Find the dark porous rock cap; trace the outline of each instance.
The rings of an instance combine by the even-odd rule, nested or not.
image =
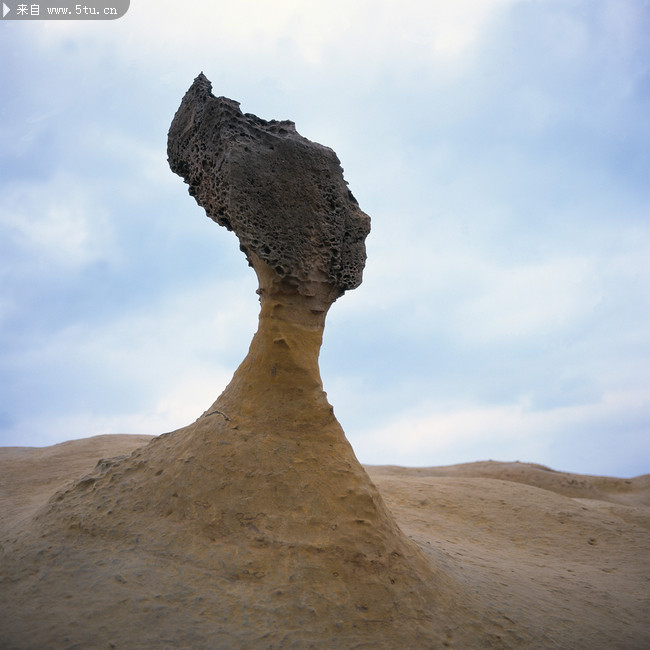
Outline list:
[[[172,122],[168,136],[168,158],[171,169],[185,180],[191,194],[211,219],[235,232],[250,264],[255,267],[259,258],[281,278],[284,289],[309,294],[313,282],[330,285],[332,299],[360,285],[366,258],[365,239],[370,229],[370,219],[359,207],[344,178],[339,159],[332,149],[310,141],[299,134],[291,121],[266,121],[254,115],[241,113],[238,102],[213,95],[210,81],[201,73],[186,93]]]

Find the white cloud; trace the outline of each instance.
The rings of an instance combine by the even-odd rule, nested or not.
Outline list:
[[[594,263],[584,258],[565,258],[545,261],[540,263],[506,267],[484,266],[475,269],[475,276],[480,286],[474,295],[469,297],[459,308],[455,322],[460,328],[461,337],[471,341],[483,343],[540,339],[570,328],[581,319],[591,314],[601,298],[592,280],[595,276]]]
[[[107,130],[106,125],[98,121],[87,124],[79,134],[78,141],[83,143],[84,152],[92,152],[93,160],[105,160],[105,166],[111,170],[111,182],[121,182],[120,193],[128,192],[132,194],[150,192],[154,187],[158,192],[177,187],[176,176],[170,171],[164,148],[164,135],[162,133],[157,147],[127,129],[119,130],[115,128]]]
[[[412,464],[417,458],[417,465],[439,465],[490,459],[511,461],[526,460],[549,464],[554,468],[585,473],[602,473],[615,456],[621,466],[608,470],[622,473],[626,458],[645,458],[650,450],[645,428],[630,421],[630,413],[639,410],[639,404],[650,404],[650,394],[647,389],[635,388],[607,394],[594,403],[541,410],[532,409],[526,400],[518,403],[492,406],[461,404],[439,407],[423,404],[414,412],[397,416],[386,424],[354,437],[353,442],[362,462],[378,464]],[[643,460],[633,464],[643,467]]]
[[[157,301],[123,313],[118,318],[99,324],[74,324],[59,332],[46,332],[46,338],[31,342],[29,348],[2,359],[12,374],[11,392],[16,410],[15,425],[0,438],[1,445],[20,445],[23,438],[40,444],[104,433],[138,433],[157,434],[191,423],[217,398],[244,357],[256,328],[258,305],[248,277],[242,281],[211,281],[167,293]],[[30,406],[36,394],[39,406],[36,412]]]
[[[446,59],[456,57],[470,49],[480,38],[494,15],[503,10],[508,6],[514,4],[518,0],[466,0],[462,2],[451,2],[429,3],[427,16],[418,15],[418,9],[422,3],[414,2],[410,4],[408,15],[411,19],[411,27],[414,31],[428,28],[430,32],[430,38],[433,54]]]
[[[31,264],[48,266],[52,264],[67,268],[81,267],[89,263],[109,256],[113,245],[112,231],[106,210],[90,193],[81,179],[64,172],[60,172],[44,183],[30,182],[17,183],[7,189],[3,203],[0,207],[0,226],[5,232],[4,236],[14,242],[17,249],[22,249],[28,256],[27,261]]]
[[[330,52],[343,50],[349,55],[354,54],[357,64],[372,59],[400,56],[400,49],[410,46],[428,58],[448,63],[468,52],[476,44],[494,16],[519,0],[464,0],[423,3],[419,0],[332,0],[326,3],[307,3],[302,0],[241,0],[234,2],[197,1],[181,9],[171,0],[143,0],[132,4],[125,18],[108,24],[83,25],[83,30],[73,21],[44,21],[40,29],[40,37],[48,48],[69,40],[93,42],[99,52],[102,43],[110,42],[127,61],[146,56],[154,60],[183,56],[186,60],[212,56],[230,54],[230,65],[238,66],[237,57],[256,58],[269,54],[298,56],[307,66],[324,66]]]
[[[424,335],[446,323],[449,335],[466,343],[483,345],[494,343],[531,341],[570,329],[592,314],[602,298],[602,260],[578,254],[560,256],[552,254],[527,262],[501,255],[484,243],[480,246],[472,237],[463,235],[461,223],[452,224],[440,218],[428,223],[412,217],[408,222],[401,222],[399,230],[374,242],[363,286],[353,298],[339,308],[357,316],[372,311],[387,318],[387,325],[411,334],[420,332]]]

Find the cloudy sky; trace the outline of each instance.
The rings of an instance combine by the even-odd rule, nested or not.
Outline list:
[[[233,235],[209,220],[166,164],[166,131],[184,93],[200,70],[212,81],[214,93],[239,100],[243,110],[267,119],[292,119],[301,134],[336,150],[353,193],[372,221],[364,283],[332,306],[320,358],[324,387],[361,462],[432,466],[487,459],[532,461],[567,471],[627,476],[650,472],[650,3],[644,0],[339,0],[210,0],[181,3],[164,0],[132,0],[128,14],[117,21],[1,21],[0,33],[0,445],[39,446],[105,433],[164,433],[194,421],[219,394],[246,353],[257,319],[256,284]]]

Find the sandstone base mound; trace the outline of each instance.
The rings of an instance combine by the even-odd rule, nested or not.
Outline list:
[[[400,532],[363,468],[359,465],[329,409],[323,409],[320,425],[312,435],[303,422],[259,422],[253,430],[243,419],[216,408],[189,427],[157,438],[127,457],[101,460],[95,470],[56,494],[3,543],[3,647],[169,647],[173,648],[355,646],[362,642],[385,647],[438,645],[460,633],[453,621],[468,601],[451,579],[428,562],[420,549]]]
[[[0,648],[40,648],[395,647],[398,636],[406,647],[508,647],[641,648],[650,645],[650,570],[650,476],[620,479],[572,475],[521,463],[479,463],[441,468],[365,467],[405,535],[381,557],[367,557],[367,545],[377,543],[368,523],[347,520],[334,530],[317,521],[303,539],[290,539],[289,531],[305,513],[287,511],[283,529],[272,531],[267,517],[249,518],[245,490],[232,506],[210,506],[206,499],[233,493],[222,477],[202,477],[213,486],[211,493],[173,495],[171,476],[179,469],[163,460],[170,448],[183,448],[182,467],[196,478],[202,476],[201,440],[211,419],[224,434],[224,450],[232,446],[236,426],[217,414],[198,421],[191,432],[184,430],[152,440],[144,436],[102,436],[41,449],[0,448],[0,503],[3,547],[0,592]],[[83,524],[90,510],[80,505],[74,515],[58,520],[56,514],[61,494],[82,502],[88,494],[110,528],[91,530]],[[121,502],[101,505],[110,466],[133,487],[114,499],[128,500],[134,517]],[[377,498],[347,492],[347,484],[340,493],[317,497],[326,502],[360,499],[360,520],[364,520],[363,500]],[[236,477],[239,487],[256,480],[251,473],[263,471],[252,457],[249,476]],[[157,478],[149,494],[138,488],[146,474]],[[295,498],[305,509],[319,485],[316,471],[313,492]],[[340,528],[347,550],[337,549],[332,537]],[[240,546],[218,543],[223,535],[240,540]],[[394,594],[394,607],[387,612],[384,594]],[[99,460],[123,454],[122,460]],[[420,576],[409,573],[419,565]]]

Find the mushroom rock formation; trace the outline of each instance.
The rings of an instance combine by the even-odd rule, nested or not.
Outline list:
[[[370,220],[360,209],[343,178],[339,160],[333,150],[308,140],[297,133],[294,123],[289,121],[266,121],[250,114],[241,114],[238,103],[224,97],[214,98],[210,83],[202,73],[187,92],[174,118],[169,132],[168,151],[170,167],[189,184],[191,194],[213,220],[234,231],[247,258],[258,274],[261,292],[297,294],[309,298],[309,309],[327,311],[329,304],[346,290],[359,287],[366,258],[364,241],[370,230]]]
[[[362,212],[344,180],[338,157],[332,150],[300,136],[290,121],[267,121],[240,111],[237,101],[211,95],[211,84],[202,73],[188,90],[172,122],[168,140],[169,167],[189,184],[189,191],[212,219],[236,233],[247,259],[257,274],[261,307],[259,326],[247,357],[223,395],[208,412],[219,412],[219,406],[233,414],[246,412],[257,422],[272,416],[287,421],[320,416],[313,410],[318,405],[331,415],[320,378],[318,360],[325,318],[330,305],[347,290],[359,286],[365,261],[365,239],[370,229],[370,218]]]
[[[465,614],[472,599],[454,577],[446,573],[402,533],[349,445],[323,390],[318,364],[326,311],[338,297],[361,282],[369,220],[348,190],[335,152],[300,136],[291,122],[265,121],[240,111],[236,102],[212,96],[210,82],[201,74],[185,95],[169,129],[169,166],[189,183],[189,191],[212,219],[234,231],[259,280],[260,319],[248,354],[217,401],[191,425],[159,437],[129,456],[102,461],[93,473],[55,495],[12,539],[3,541],[7,600],[3,623],[12,647],[123,647],[343,647],[438,647],[470,638]],[[52,596],[64,584],[66,602],[53,608]],[[26,601],[39,608],[39,617],[26,619]],[[82,613],[72,622],[63,613],[66,607]],[[24,645],[19,644],[21,626],[28,631]]]

